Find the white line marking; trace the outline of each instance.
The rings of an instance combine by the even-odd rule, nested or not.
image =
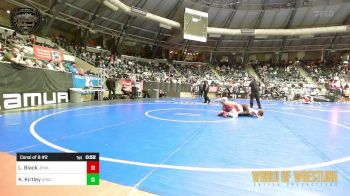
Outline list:
[[[290,113],[286,112],[284,112],[273,110],[268,110],[266,111],[270,111],[278,113],[286,114],[296,116],[312,119],[328,123],[333,124],[340,127],[350,130],[350,127],[346,126],[347,125],[339,124],[339,123],[326,120],[318,118],[305,115],[297,114]]]
[[[173,115],[182,116],[195,116],[193,117],[203,116],[201,114],[189,113],[176,113]]]
[[[137,119],[134,119],[130,120],[117,123],[103,127],[98,128],[87,131],[82,132],[70,135],[64,136],[58,138],[52,139],[52,142],[54,142],[69,138],[77,136],[82,135],[99,131],[104,130],[107,128],[109,128],[117,126],[130,122],[134,121]],[[34,147],[36,147],[44,144],[40,143],[38,144],[36,144],[28,146],[13,150],[7,151],[7,153],[17,152],[18,151],[31,148]]]
[[[98,114],[105,113],[107,112],[93,112],[91,113],[87,113],[72,115],[73,116],[85,116]]]
[[[180,150],[189,142],[201,132],[201,130],[197,130],[195,134],[194,134],[189,138],[182,144],[178,147],[170,154],[164,159],[160,162],[163,163],[167,161],[175,154]],[[155,172],[158,168],[153,168],[149,173],[136,184],[135,184],[134,188],[138,188],[147,178]]]
[[[290,167],[268,168],[219,168],[201,167],[181,166],[177,165],[157,164],[148,163],[131,161],[111,158],[105,157],[100,157],[100,160],[117,163],[124,164],[134,165],[138,166],[156,168],[172,169],[179,170],[195,171],[214,172],[234,172],[239,173],[243,172],[260,171],[272,171],[270,170],[278,171],[301,170],[320,168],[334,165],[350,161],[350,156],[330,161],[319,163],[303,165]],[[61,111],[44,116],[38,119],[31,123],[30,128],[30,132],[36,139],[50,147],[51,147],[64,152],[75,152],[77,151],[70,150],[52,143],[44,139],[36,133],[35,128],[36,124],[42,120],[51,116],[75,110],[79,110],[88,108],[101,107],[112,106],[125,105],[123,104],[118,104],[114,105],[95,106],[83,108],[78,108],[70,110]],[[309,118],[321,121],[331,123],[344,128],[350,130],[350,127],[333,122],[317,118],[296,114],[289,113],[285,112],[278,112],[282,113]],[[268,110],[273,112],[277,112],[279,111]]]
[[[117,126],[130,122],[137,120],[135,119],[131,119],[133,120],[129,120],[117,123],[103,127],[98,128],[87,131],[74,134],[66,136],[63,136],[59,138],[54,140],[54,141],[57,140],[65,139],[73,137],[80,135],[82,135],[95,132],[107,129],[108,128],[114,127]]]
[[[349,113],[350,111],[350,110],[335,110],[321,109],[317,109],[307,108],[307,110],[321,111],[324,112],[336,112],[345,113]]]
[[[36,144],[24,147],[13,150],[7,151],[7,153],[17,152],[21,150],[27,149],[38,146],[43,145],[40,143],[38,144]]]
[[[145,115],[150,118],[152,118],[158,120],[168,121],[173,122],[178,122],[195,123],[217,123],[230,121],[234,120],[231,118],[224,120],[189,120],[179,120],[173,119],[161,118],[153,116],[150,113],[157,111],[172,110],[194,110],[198,111],[199,110],[213,112],[219,112],[214,110],[197,109],[179,108],[168,108],[164,109],[160,109],[150,110],[146,112],[145,111]]]
[[[200,105],[215,106],[222,105],[218,103],[215,103],[215,101],[213,101],[209,104],[201,102],[197,102],[185,101],[154,101],[157,103],[168,103],[173,104],[190,105]],[[277,103],[273,102],[271,103],[263,104],[263,106],[269,105],[267,106],[277,105]],[[242,102],[236,101],[233,102],[241,103]]]

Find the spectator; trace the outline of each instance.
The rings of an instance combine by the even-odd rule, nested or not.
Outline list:
[[[343,92],[343,97],[348,99],[350,96],[350,92],[349,85],[345,85]]]
[[[8,37],[8,41],[11,43],[16,44],[20,44],[21,42],[20,43],[20,38],[17,37],[16,31],[14,31],[12,35]]]
[[[159,98],[163,98],[166,97],[166,93],[160,89],[159,92]]]
[[[83,69],[81,68],[79,68],[78,71],[78,75],[84,76],[85,74]]]
[[[56,65],[55,64],[52,60],[49,60],[48,64],[46,66],[47,69],[51,70],[55,70]]]
[[[60,62],[56,64],[55,70],[58,71],[62,72],[66,72],[65,68],[64,67],[62,62]]]
[[[68,66],[68,71],[72,73],[74,75],[78,74],[77,67],[75,63],[73,63],[73,64]]]
[[[0,61],[1,61],[6,53],[6,50],[1,42],[0,43]]]
[[[24,66],[27,64],[21,59],[23,57],[21,57],[19,49],[15,48],[13,48],[11,52],[6,53],[3,59],[3,61],[8,61],[12,63],[12,64]]]
[[[334,77],[334,78],[331,85],[332,89],[334,92],[336,96],[340,96],[341,94],[341,87],[339,79],[339,77]]]
[[[127,97],[132,98],[132,94],[130,90],[128,88],[126,84],[123,84],[121,90],[123,94],[124,95],[129,96]]]
[[[36,43],[36,36],[34,34],[30,34],[30,36],[28,38],[28,43],[31,45],[35,45]]]

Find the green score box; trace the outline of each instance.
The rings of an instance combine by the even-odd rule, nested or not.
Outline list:
[[[99,174],[87,174],[87,185],[99,185]]]

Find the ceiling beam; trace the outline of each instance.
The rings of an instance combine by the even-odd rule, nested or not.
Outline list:
[[[69,7],[74,9],[85,13],[91,16],[93,16],[94,13],[91,12],[79,7],[74,5],[67,2],[64,3],[64,4]],[[101,19],[102,20],[110,22],[117,25],[122,26],[123,24],[123,23],[112,19],[107,16],[108,17],[103,16],[99,14],[96,14],[96,17]],[[129,24],[129,28],[137,29],[138,30],[143,31],[154,34],[155,34],[156,36],[157,32],[141,28],[136,26],[130,25]],[[167,36],[172,36],[169,34],[164,34]]]
[[[292,7],[291,13],[286,26],[284,27],[287,29],[289,29],[290,28],[295,17],[297,11],[296,4],[297,3],[296,0],[294,0],[293,9]],[[283,52],[280,52],[284,50],[287,38],[287,36],[283,36],[281,44],[279,48],[279,55],[278,60],[279,62],[282,57],[282,53]],[[305,19],[306,14],[307,15],[306,13],[304,17]],[[304,20],[303,18],[303,22]]]
[[[154,40],[152,51],[152,58],[154,58],[158,49],[160,44],[160,40],[162,40],[163,35],[163,31],[161,27],[158,26],[158,31],[157,35]],[[166,18],[173,18],[176,12],[180,7],[183,4],[184,0],[179,0],[181,1],[177,1],[177,2],[173,8],[171,9],[169,13],[168,13]]]
[[[46,6],[30,0],[25,0],[27,1],[23,3],[18,0],[5,0],[8,2],[19,7],[33,7],[39,10],[42,15],[50,17],[53,17],[53,15],[49,13],[49,8]],[[88,21],[83,20],[67,14],[60,12],[56,18],[57,20],[70,24],[74,26],[84,28],[82,29],[87,29]],[[108,28],[104,26],[99,25],[95,25],[96,28],[95,31],[104,34],[118,37],[121,32],[115,29]],[[126,38],[128,40],[135,41],[140,43],[149,44],[151,40],[151,39],[148,38],[135,35],[129,34],[130,37]],[[167,44],[171,44],[169,43],[164,43]]]
[[[335,42],[339,35],[337,32],[331,40],[330,44],[329,45],[329,49],[332,49],[330,50],[334,49],[335,45],[336,45]],[[350,13],[342,23],[344,25],[348,24],[347,23],[350,19]]]
[[[93,25],[93,23],[95,19],[97,14],[102,6],[102,5],[104,1],[105,0],[102,0],[98,5],[98,6],[95,10],[93,15],[92,15],[88,25],[87,26],[88,29],[85,32],[83,38],[83,43],[86,47],[89,37],[90,39],[90,35],[91,35],[89,31],[90,31],[90,29]]]
[[[55,8],[58,3],[59,5],[59,1],[58,0],[54,0],[50,6],[49,10],[48,11],[54,16],[52,17],[51,17],[48,23],[45,27],[45,28],[42,29],[42,33],[44,37],[47,36],[52,26],[52,25],[56,18],[58,14],[58,12]]]
[[[262,4],[261,11],[260,11],[257,19],[253,27],[253,29],[257,29],[260,25],[263,18],[265,14],[266,2],[266,0],[264,0]],[[245,49],[246,52],[250,50],[255,37],[253,36],[249,36],[249,38],[246,46]]]
[[[230,14],[226,17],[224,24],[222,27],[223,28],[228,28],[232,21],[237,11],[238,10],[233,9]],[[217,50],[217,49],[221,43],[222,39],[222,36],[220,36],[220,37],[216,42],[215,48],[214,51],[215,53]]]
[[[126,32],[129,27],[129,23],[130,25],[136,18],[136,16],[128,15],[128,16],[125,22],[124,22],[122,30],[119,37],[118,38],[115,46],[116,48],[116,53],[120,52],[120,48],[122,44],[124,41],[124,37],[128,36]],[[136,7],[143,8],[147,1],[148,0],[139,0],[135,5]]]
[[[91,19],[90,19],[88,27],[91,27],[92,26],[94,21],[96,18],[97,14],[102,6],[102,5],[104,1],[105,0],[102,0],[98,5],[98,6],[95,10],[92,16],[91,15]]]

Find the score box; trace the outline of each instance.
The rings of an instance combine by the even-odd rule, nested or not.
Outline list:
[[[16,184],[19,185],[99,185],[99,153],[16,153],[17,160],[16,165]]]
[[[87,163],[87,176],[86,181],[87,179],[87,185],[99,185],[99,162],[97,161],[90,161],[88,162]]]

